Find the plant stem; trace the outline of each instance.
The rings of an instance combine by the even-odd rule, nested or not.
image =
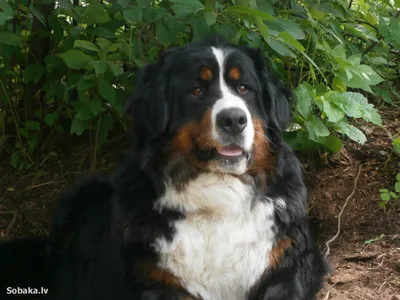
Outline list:
[[[19,128],[18,123],[18,119],[15,110],[7,93],[4,85],[2,80],[0,80],[0,84],[4,94],[4,96],[8,103],[9,104],[12,115],[14,122],[15,127],[18,139],[21,145],[21,147],[23,146],[23,142],[21,137]],[[28,158],[31,163],[34,163],[32,159],[27,151],[23,151],[24,155]]]

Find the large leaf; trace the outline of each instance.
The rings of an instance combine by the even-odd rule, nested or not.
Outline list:
[[[73,49],[68,51],[61,54],[60,55],[63,60],[68,67],[72,69],[81,69],[87,66],[89,62],[93,61],[93,58],[79,50]]]
[[[99,50],[98,47],[91,42],[86,40],[75,40],[74,44],[74,48],[80,48],[88,50],[97,52]]]
[[[142,21],[143,17],[142,9],[136,6],[123,11],[123,15],[125,20],[130,24],[135,24]]]
[[[115,103],[116,99],[116,92],[112,85],[110,83],[103,79],[99,79],[97,87],[100,94],[104,99],[108,101],[112,104]]]
[[[275,38],[268,37],[266,40],[267,44],[277,53],[282,56],[292,57],[296,57],[296,56],[287,46],[280,42],[274,39]]]
[[[278,35],[279,38],[287,44],[293,47],[299,51],[303,52],[305,49],[302,44],[297,41],[294,37],[289,34],[291,33],[285,32],[280,32]]]
[[[201,40],[207,36],[209,32],[209,27],[204,17],[200,15],[196,16],[192,16],[189,21],[190,25],[192,26],[193,36],[193,41],[197,41]]]
[[[237,5],[235,6],[231,6],[226,8],[226,12],[236,15],[246,15],[255,17],[259,17],[263,20],[269,21],[274,20],[276,18],[267,13],[259,10],[242,5]]]
[[[11,32],[5,31],[0,31],[0,43],[10,46],[19,47],[21,47],[21,40],[18,36]]]
[[[346,122],[337,122],[339,123],[335,123],[334,126],[338,132],[339,132],[346,135],[351,139],[354,141],[355,141],[362,145],[363,144],[367,141],[365,140],[367,140],[365,136],[360,130],[355,127],[351,125]]]
[[[272,21],[267,22],[270,29],[275,31],[278,32],[286,32],[296,39],[305,39],[305,35],[302,29],[297,23],[292,20],[291,20],[280,18],[277,19]]]
[[[30,10],[35,17],[45,26],[46,26],[46,21],[41,11],[35,7],[35,6],[31,4],[29,8],[30,8]]]
[[[105,61],[93,61],[89,64],[92,66],[93,66],[95,71],[96,77],[98,77],[106,72],[108,68],[108,63]]]
[[[382,121],[380,116],[377,111],[372,104],[368,103],[368,99],[359,93],[350,92],[346,92],[342,94],[335,92],[331,92],[329,97],[334,97],[333,101],[334,101],[337,106],[341,107],[347,116],[355,118],[364,118],[366,121],[371,122],[379,126],[382,126]]]
[[[3,0],[4,1],[0,1],[0,26],[4,24],[9,20],[13,18],[13,12],[12,8],[7,2]]]
[[[92,120],[81,120],[76,118],[72,121],[71,128],[71,134],[76,133],[79,137],[85,130],[89,129],[91,121]]]
[[[84,22],[89,25],[99,24],[103,24],[109,22],[110,20],[109,14],[105,8],[104,4],[94,2],[84,8],[83,18]]]
[[[170,16],[156,22],[156,32],[159,42],[165,46],[169,46],[170,44],[176,40],[176,37],[178,33],[178,29],[179,29],[177,21],[175,17]]]
[[[201,9],[205,7],[204,6],[199,0],[169,0],[170,2],[175,3],[182,4],[188,6],[193,7],[197,9]]]
[[[311,113],[313,100],[315,97],[315,93],[312,87],[312,86],[307,83],[303,83],[295,90],[296,100],[296,105],[298,112],[302,115],[304,119],[307,119],[310,113]]]
[[[308,131],[309,137],[309,139],[316,141],[319,139],[317,138],[329,136],[330,133],[328,129],[321,119],[315,115],[311,115],[308,121],[305,122],[306,127]]]

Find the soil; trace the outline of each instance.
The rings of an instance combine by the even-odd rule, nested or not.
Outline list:
[[[396,174],[400,171],[400,157],[393,152],[388,132],[395,136],[400,136],[400,113],[383,112],[384,129],[361,122],[355,125],[366,133],[368,140],[363,146],[347,141],[340,153],[332,155],[321,154],[319,159],[303,157],[306,182],[309,188],[310,210],[316,225],[319,244],[322,250],[326,250],[326,242],[334,237],[338,229],[338,216],[347,199],[347,205],[343,210],[340,220],[340,233],[329,245],[330,250],[328,256],[332,271],[318,299],[323,300],[371,299],[400,300],[400,201],[389,201],[385,207],[380,207],[380,189],[384,188],[393,189]],[[90,160],[90,149],[81,142],[64,140],[62,146],[59,142],[45,158],[32,170],[21,172],[10,167],[8,161],[0,162],[0,237],[5,238],[48,234],[54,204],[59,192],[82,174],[89,172]],[[111,171],[121,148],[117,142],[112,147],[109,143],[102,152],[96,171]],[[355,186],[355,181],[360,165],[361,170]]]

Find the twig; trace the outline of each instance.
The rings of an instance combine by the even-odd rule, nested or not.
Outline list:
[[[39,184],[27,187],[26,190],[28,190],[43,186],[51,184],[52,184],[56,181],[48,181],[50,182],[46,182]]]
[[[328,300],[330,295],[330,291],[329,290],[323,300]]]
[[[341,217],[348,203],[350,198],[354,195],[357,186],[357,182],[359,178],[361,171],[362,167],[361,164],[360,164],[357,175],[355,179],[353,189],[351,193],[346,199],[344,204],[341,209],[341,210],[338,215],[338,222],[337,231],[335,235],[331,239],[326,242],[326,248],[325,257],[327,257],[330,253],[330,249],[329,245],[334,241],[336,240],[340,233],[341,229]]]
[[[6,229],[6,235],[9,236],[9,234],[11,230],[11,229],[15,223],[16,221],[17,214],[17,210],[13,210],[15,211],[1,212],[0,213],[1,214],[11,214],[13,215],[12,218],[11,222],[9,224]]]

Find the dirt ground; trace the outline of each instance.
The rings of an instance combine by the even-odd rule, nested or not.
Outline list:
[[[315,219],[318,229],[318,238],[321,249],[326,250],[326,242],[334,236],[338,229],[338,216],[344,204],[354,188],[354,194],[349,198],[340,220],[340,232],[337,238],[329,244],[330,252],[328,256],[333,272],[327,279],[325,287],[320,293],[319,300],[373,299],[400,300],[400,201],[390,201],[385,209],[379,206],[380,199],[379,188],[393,188],[396,173],[400,172],[400,157],[392,152],[387,131],[396,136],[400,136],[400,114],[383,113],[384,129],[362,123],[358,124],[368,136],[368,142],[362,146],[347,142],[341,153],[329,156],[323,155],[316,161],[310,162],[309,158],[303,158],[306,171],[305,176],[309,189],[310,213]],[[87,146],[71,147],[67,141],[63,145],[57,144],[33,171],[17,172],[9,166],[8,161],[0,163],[0,238],[47,234],[51,221],[52,210],[59,191],[68,185],[81,174],[88,172],[89,164],[89,151]],[[109,172],[118,155],[118,147],[107,146],[97,169]],[[360,165],[361,170],[355,186],[355,181]]]

